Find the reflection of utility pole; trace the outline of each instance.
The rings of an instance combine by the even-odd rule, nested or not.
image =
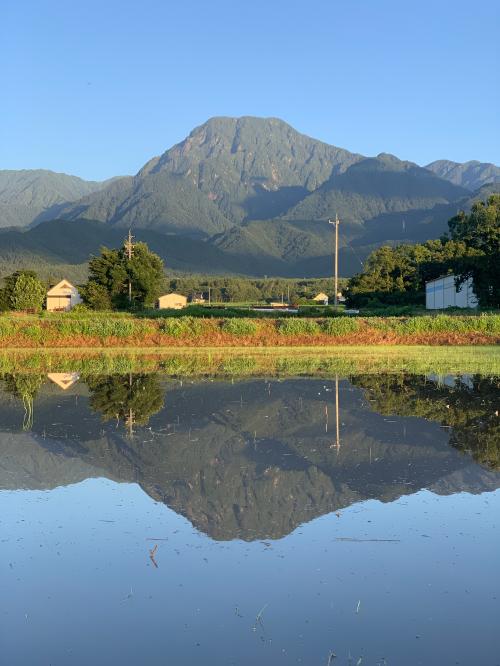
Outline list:
[[[339,389],[338,376],[337,374],[335,379],[336,401],[336,443],[337,453],[340,449],[339,418]]]
[[[124,244],[124,248],[126,252],[129,261],[132,259],[134,247],[133,238],[134,238],[131,233],[131,229],[129,229],[128,236]],[[129,275],[128,284],[128,295],[129,303],[133,302],[132,301],[132,286],[130,277]]]
[[[125,424],[127,428],[129,437],[132,438],[134,433],[133,429],[134,423],[134,413],[132,409],[133,408],[129,408],[129,412],[126,417],[125,420]]]
[[[135,419],[134,418],[134,413],[132,407],[130,406],[127,414],[125,418],[125,424],[127,428],[129,437],[132,437],[134,433],[133,428]],[[132,383],[133,385],[132,373],[129,373],[129,405],[132,397]]]
[[[329,220],[329,223],[335,225],[335,236],[334,259],[334,304],[336,308],[338,305],[338,228],[340,221],[337,214],[335,220]]]

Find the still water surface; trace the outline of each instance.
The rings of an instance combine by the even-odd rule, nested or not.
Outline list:
[[[399,665],[500,665],[500,578],[497,560],[500,552],[500,381],[498,377],[355,376],[349,380],[321,379],[172,380],[158,375],[81,376],[4,376],[0,384],[0,663],[10,666],[167,664],[172,665]]]

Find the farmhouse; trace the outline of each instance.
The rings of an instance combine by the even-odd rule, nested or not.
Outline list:
[[[311,300],[321,303],[324,305],[328,305],[329,299],[328,295],[322,292],[320,292]]]
[[[456,275],[447,275],[430,281],[426,283],[426,309],[444,309],[449,307],[466,308],[476,308],[479,304],[473,290],[473,282],[471,278],[468,279],[457,288],[455,283]]]
[[[187,297],[179,294],[174,293],[170,293],[159,297],[157,304],[158,309],[181,309],[187,306]]]
[[[66,280],[62,280],[47,292],[46,304],[46,308],[48,312],[69,311],[76,305],[82,302],[82,299],[76,287]]]

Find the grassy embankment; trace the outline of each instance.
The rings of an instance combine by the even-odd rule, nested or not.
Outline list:
[[[4,315],[0,317],[0,348],[54,348],[69,347],[75,349],[103,347],[162,348],[175,347],[282,347],[304,346],[325,347],[341,345],[494,345],[500,343],[500,314],[486,314],[475,316],[446,315],[407,317],[349,317],[345,316],[322,318],[203,318],[187,316],[147,318],[107,313],[94,313],[75,315],[67,314],[36,317]]]

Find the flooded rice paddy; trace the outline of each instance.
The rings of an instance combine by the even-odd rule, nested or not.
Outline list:
[[[0,661],[7,666],[130,665],[363,665],[441,666],[451,664],[500,665],[500,581],[498,558],[500,551],[500,377],[473,375],[360,374],[344,377],[185,379],[152,374],[79,375],[75,373],[29,374],[0,375]]]

